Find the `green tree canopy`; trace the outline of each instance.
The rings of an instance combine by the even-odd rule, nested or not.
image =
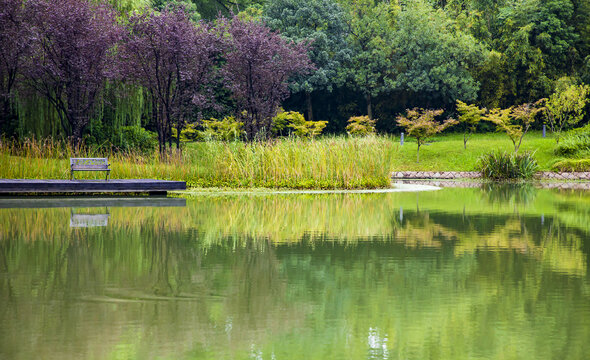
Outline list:
[[[449,104],[454,103],[456,99],[471,101],[476,99],[479,88],[478,82],[472,76],[470,70],[482,64],[486,55],[486,49],[471,35],[458,29],[455,23],[442,11],[433,9],[428,5],[419,1],[405,6],[397,17],[397,29],[393,39],[395,75],[395,83],[397,88],[419,95],[427,107],[436,104]]]
[[[379,2],[372,0],[352,0],[345,5],[349,14],[348,25],[350,33],[349,40],[354,53],[349,67],[344,70],[353,88],[365,97],[367,104],[367,114],[369,118],[373,118],[372,98],[391,91],[395,88],[394,80],[391,75],[394,70],[394,64],[392,60],[393,46],[393,24],[399,8],[394,2]]]
[[[332,0],[311,0],[307,1],[291,0],[268,1],[264,9],[264,20],[271,29],[280,31],[281,35],[297,42],[306,42],[310,44],[308,52],[310,58],[316,69],[304,76],[298,76],[291,86],[292,92],[305,92],[307,99],[308,120],[313,120],[313,113],[311,103],[311,92],[318,90],[331,90],[341,83],[340,69],[350,58],[350,50],[348,46],[346,36],[348,31],[345,20],[346,14],[338,4]]]

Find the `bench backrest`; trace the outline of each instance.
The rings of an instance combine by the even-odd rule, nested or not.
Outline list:
[[[95,170],[93,169],[99,170],[101,169],[108,170],[108,166],[109,166],[107,158],[70,158],[70,164],[72,170],[81,170],[90,169]]]

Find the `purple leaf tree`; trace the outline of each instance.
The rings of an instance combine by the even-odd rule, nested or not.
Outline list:
[[[30,28],[27,22],[27,17],[28,13],[23,0],[0,0],[0,130],[3,129],[10,120],[15,117],[11,106],[13,91],[17,83],[19,74],[22,69],[23,62],[28,53],[29,48]]]
[[[31,29],[32,35],[31,39],[32,54],[25,73],[30,86],[52,103],[58,111],[64,131],[70,136],[73,143],[78,144],[82,137],[82,132],[89,122],[98,99],[111,72],[113,63],[113,50],[123,31],[117,24],[115,11],[107,4],[89,0],[28,0],[27,4],[32,11]]]
[[[276,114],[281,101],[289,95],[288,84],[289,78],[298,73],[304,73],[312,68],[305,45],[287,41],[261,23],[244,21],[235,16],[229,25],[226,24],[229,37],[228,50],[226,54],[226,62],[223,72],[232,96],[238,107],[239,117],[244,123],[248,139],[252,140],[262,131],[264,136],[270,132],[272,119]]]
[[[214,101],[210,85],[214,75],[214,66],[222,50],[220,37],[206,24],[202,23],[197,26],[191,22],[189,17],[182,7],[169,8],[159,13],[148,11],[131,16],[129,20],[129,31],[121,49],[120,60],[121,75],[144,87],[147,91],[152,105],[152,120],[157,129],[160,153],[166,153],[166,140],[171,147],[171,128],[176,127],[177,132],[176,143],[178,148],[180,132],[188,119],[197,107],[198,110],[212,105]]]

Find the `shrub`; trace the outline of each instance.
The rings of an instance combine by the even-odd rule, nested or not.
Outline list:
[[[153,132],[148,131],[141,127],[137,126],[125,126],[121,128],[121,134],[118,140],[114,145],[120,150],[126,152],[132,152],[149,153],[153,151],[157,144],[157,135]]]
[[[357,117],[352,117],[348,120],[348,124],[346,130],[349,135],[362,136],[373,134],[376,132],[375,127],[376,119],[371,119],[367,116],[355,116]]]
[[[562,130],[574,126],[582,120],[584,116],[584,109],[588,101],[588,96],[590,93],[590,86],[586,85],[571,85],[566,88],[551,95],[547,101],[544,108],[547,119],[547,123],[550,129],[555,135],[556,142],[559,143]]]
[[[590,151],[590,125],[581,128],[570,130],[566,134],[558,144],[554,150],[554,153],[559,156],[574,157],[578,156],[582,153]]]
[[[209,120],[202,120],[202,126],[204,130],[199,132],[200,138],[204,140],[210,140],[233,141],[238,140],[244,136],[243,123],[238,121],[232,115],[220,120],[213,118]]]
[[[272,131],[274,135],[284,135],[288,132],[297,137],[314,137],[321,134],[323,130],[327,125],[327,121],[306,121],[304,117],[301,113],[293,111],[287,111],[289,112],[282,111],[273,118]]]
[[[478,160],[477,167],[483,178],[496,181],[524,179],[531,179],[539,167],[534,157],[533,153],[526,152],[521,154],[509,154],[505,152],[492,152],[482,156]]]
[[[582,153],[590,151],[590,136],[586,135],[572,135],[563,138],[558,145],[554,150],[555,155],[570,157],[575,157]]]
[[[556,171],[573,172],[577,172],[590,171],[590,159],[565,159],[560,161],[559,161],[552,165],[552,170]]]
[[[198,140],[200,134],[198,130],[196,130],[197,126],[197,124],[193,123],[189,123],[185,125],[185,126],[181,131],[180,137],[180,141],[183,142],[188,142]],[[176,138],[177,134],[177,130],[176,128],[172,128],[172,133],[171,131],[172,138]]]

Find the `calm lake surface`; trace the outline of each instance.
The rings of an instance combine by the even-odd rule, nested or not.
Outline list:
[[[0,199],[0,359],[587,359],[590,355],[590,192],[498,187],[479,189],[452,189],[415,193],[339,194],[306,194],[199,196],[187,199],[92,200],[42,201]]]

